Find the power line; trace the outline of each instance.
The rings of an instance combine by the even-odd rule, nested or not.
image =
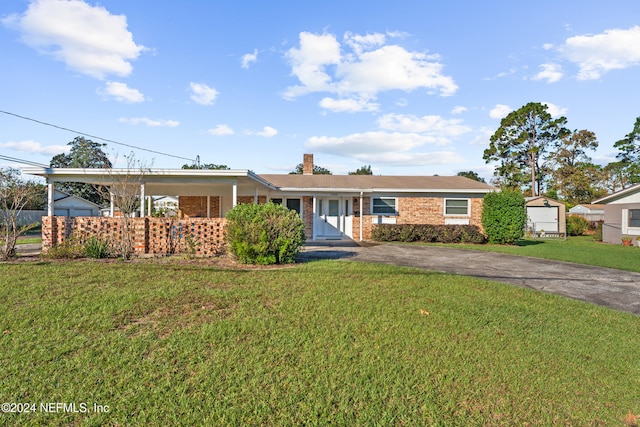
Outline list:
[[[74,130],[64,127],[45,122],[13,113],[2,110],[0,110],[0,114],[1,113],[37,123],[43,125],[78,134],[92,138],[119,145],[127,147],[160,155],[176,158],[183,160],[187,160],[191,162],[196,162],[196,160],[171,154],[161,152],[144,148],[139,147],[132,145],[115,141],[97,136]]]
[[[0,159],[3,160],[14,162],[22,164],[47,168],[50,166],[43,164],[39,163],[21,159],[14,158],[8,156],[0,155]]]

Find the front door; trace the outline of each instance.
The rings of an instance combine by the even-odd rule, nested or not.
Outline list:
[[[318,222],[317,233],[318,237],[327,238],[338,238],[342,237],[341,224],[342,213],[340,211],[340,199],[334,198],[324,198],[318,200],[317,211],[317,216]]]

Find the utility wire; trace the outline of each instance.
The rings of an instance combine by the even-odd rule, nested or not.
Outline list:
[[[176,158],[183,160],[187,160],[196,164],[196,160],[171,154],[169,154],[157,151],[139,147],[129,144],[123,143],[93,135],[56,125],[20,115],[2,110],[0,110],[0,114],[1,113],[37,123],[70,132],[86,136],[91,138],[96,139],[115,144],[139,150],[161,155]]]
[[[8,156],[0,155],[0,159],[3,160],[29,165],[47,168],[50,166],[39,163],[21,159],[14,158]]]

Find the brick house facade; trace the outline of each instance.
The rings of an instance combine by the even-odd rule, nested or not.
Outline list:
[[[223,244],[224,219],[227,211],[238,203],[280,203],[299,212],[305,224],[307,240],[340,239],[369,240],[374,225],[384,223],[407,224],[465,224],[481,226],[481,213],[484,194],[496,189],[486,184],[462,177],[424,176],[324,175],[313,175],[313,155],[305,154],[302,174],[259,175],[247,170],[148,170],[136,175],[130,171],[86,169],[24,168],[23,172],[47,178],[50,193],[55,182],[84,182],[108,186],[121,176],[132,179],[132,185],[140,185],[140,200],[149,200],[152,196],[169,195],[178,197],[178,215],[170,225],[167,218],[153,218],[148,216],[147,203],[141,203],[140,211],[134,221],[136,228],[136,253],[154,254],[168,252],[184,246],[184,242],[176,244],[175,235],[192,234],[203,240],[198,253],[202,255],[215,253]],[[117,218],[70,218],[63,220],[53,216],[53,202],[50,197],[49,218],[43,224],[43,248],[46,249],[61,241],[73,231],[83,236],[108,234],[116,239]]]

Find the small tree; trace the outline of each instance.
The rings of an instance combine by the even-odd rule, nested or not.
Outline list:
[[[40,195],[39,187],[33,183],[29,182],[25,182],[21,180],[19,170],[9,168],[7,169],[0,169],[0,229],[4,243],[0,248],[0,261],[4,261],[15,255],[15,248],[18,237],[36,226],[36,223],[24,225],[19,225],[19,219],[20,213],[29,203],[35,203]]]
[[[356,171],[347,173],[350,175],[373,175],[373,173],[370,165],[366,165],[357,169]]]
[[[249,204],[239,204],[226,214],[227,222],[225,229],[225,239],[232,254],[242,263],[257,264],[273,264],[292,263],[305,242],[304,223],[297,212],[278,204],[268,203],[263,205]]]
[[[502,190],[504,191],[488,193],[484,198],[482,214],[482,222],[484,230],[487,235],[489,243],[496,244],[513,244],[524,235],[524,228],[527,216],[526,214],[525,199],[521,193],[513,190]]]
[[[124,156],[127,162],[127,166],[123,173],[108,167],[108,171],[110,178],[110,184],[104,195],[105,198],[111,198],[114,204],[120,211],[119,221],[121,226],[121,238],[116,249],[117,253],[125,260],[130,259],[133,253],[134,247],[134,234],[132,217],[144,201],[140,199],[140,190],[146,171],[149,167],[143,162],[136,159],[132,152],[129,156]]]
[[[313,168],[313,174],[316,175],[332,175],[332,172],[325,168],[320,166],[314,165]],[[303,174],[303,163],[299,163],[294,170],[289,173],[290,174]]]

